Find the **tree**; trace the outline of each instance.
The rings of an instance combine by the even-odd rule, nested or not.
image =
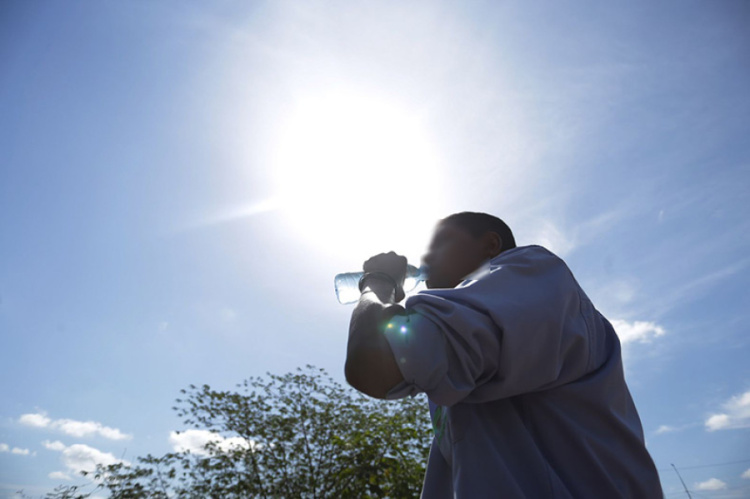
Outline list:
[[[62,486],[47,495],[47,499],[84,499],[95,493],[108,492],[112,498],[191,498],[310,497],[419,497],[432,433],[425,399],[421,397],[404,399],[396,402],[371,399],[337,383],[322,369],[307,366],[292,373],[249,379],[237,385],[238,391],[217,391],[205,385],[184,390],[174,409],[187,426],[216,432],[217,440],[207,444],[202,452],[172,452],[160,457],[140,457],[133,466],[122,463],[99,467],[89,475],[94,489],[88,492],[76,486]]]

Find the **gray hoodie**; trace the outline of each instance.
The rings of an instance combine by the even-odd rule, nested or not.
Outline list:
[[[663,497],[657,471],[645,446],[640,420],[623,376],[620,342],[610,323],[594,307],[562,260],[539,245],[510,249],[497,256],[455,288],[420,291],[405,301],[406,315],[394,317],[384,331],[405,380],[387,394],[392,399],[424,392],[428,395],[435,434],[424,481],[423,498],[631,498],[646,499]]]

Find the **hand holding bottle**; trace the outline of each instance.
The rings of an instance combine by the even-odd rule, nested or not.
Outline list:
[[[367,260],[363,265],[363,270],[365,274],[372,274],[375,279],[378,273],[385,274],[391,278],[396,285],[394,290],[396,302],[400,302],[405,297],[404,288],[403,288],[407,270],[407,258],[392,251],[388,253],[382,253],[374,256]]]
[[[364,272],[357,272],[341,273],[335,276],[334,282],[337,299],[341,304],[348,304],[356,302],[360,295],[359,282],[365,272],[383,272],[390,277],[400,290],[396,292],[396,298],[398,302],[404,297],[403,292],[408,292],[412,290],[421,282],[427,279],[427,268],[423,266],[419,268],[407,264],[405,258],[391,252],[374,256],[366,261],[363,266]]]

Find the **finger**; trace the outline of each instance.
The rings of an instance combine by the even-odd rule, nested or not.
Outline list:
[[[397,303],[401,301],[405,298],[405,293],[402,286],[399,285],[395,290],[394,296]]]

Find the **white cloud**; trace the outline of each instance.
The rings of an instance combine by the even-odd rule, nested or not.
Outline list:
[[[705,425],[708,431],[713,431],[721,429],[727,429],[730,425],[730,417],[726,414],[716,414],[711,416],[706,420]]]
[[[651,342],[655,338],[664,335],[665,329],[653,322],[642,321],[628,322],[624,320],[615,319],[610,321],[623,344],[632,342],[647,343]]]
[[[206,430],[189,430],[179,433],[172,431],[169,437],[169,442],[172,446],[175,452],[182,452],[189,451],[196,454],[207,454],[204,448],[207,443],[220,437],[220,436]]]
[[[232,322],[236,319],[238,315],[236,311],[228,307],[223,307],[220,311],[220,317],[223,322],[228,323]]]
[[[56,480],[64,480],[68,481],[72,480],[72,477],[66,473],[59,471],[55,471],[50,473],[49,473],[48,477],[51,479]]]
[[[654,431],[654,435],[659,435],[663,434],[670,433],[680,432],[690,428],[695,427],[700,425],[700,423],[690,423],[692,424],[687,424],[679,426],[665,425],[660,426]]]
[[[657,435],[671,432],[678,431],[677,427],[673,427],[668,425],[661,425],[655,432]]]
[[[91,472],[95,470],[98,463],[105,466],[122,462],[126,464],[131,464],[128,462],[117,458],[110,453],[103,452],[95,448],[82,444],[74,444],[70,446],[66,446],[57,440],[56,442],[43,442],[46,448],[52,450],[61,452],[62,455],[61,460],[68,470],[78,475],[83,471]]]
[[[58,441],[51,442],[47,441],[44,441],[43,444],[47,449],[57,451],[61,451],[65,449],[65,445],[62,442]]]
[[[51,419],[40,413],[35,414],[25,414],[20,417],[19,420],[20,423],[28,426],[44,428],[50,425]]]
[[[29,449],[25,449],[17,447],[11,448],[8,444],[4,443],[0,443],[0,452],[7,452],[18,455],[29,455],[30,453]]]
[[[703,490],[710,491],[726,489],[727,488],[727,484],[721,480],[715,478],[711,478],[706,481],[694,484],[697,490]]]
[[[564,257],[572,252],[577,245],[575,238],[568,234],[564,234],[555,224],[547,220],[538,223],[538,225],[531,230],[531,240],[540,245],[548,249],[560,257]]]
[[[746,479],[750,479],[750,469],[749,467],[741,476],[741,478]]]
[[[83,422],[68,419],[60,420],[54,422],[61,432],[76,437],[83,437],[97,434],[105,438],[115,440],[122,440],[131,438],[131,436],[123,434],[119,429],[104,426],[100,423],[92,421],[87,421]]]
[[[170,433],[169,441],[175,452],[182,452],[189,451],[194,454],[205,455],[210,454],[204,447],[210,442],[215,443],[223,451],[228,451],[234,448],[260,448],[260,445],[251,440],[251,442],[239,437],[226,438],[216,433],[205,430],[199,430],[191,429],[179,433],[174,431]]]
[[[113,440],[123,440],[132,438],[132,435],[122,433],[119,429],[108,427],[94,421],[80,421],[69,419],[52,420],[43,413],[23,414],[19,419],[19,423],[29,426],[56,430],[68,435],[81,438],[85,437],[98,435],[105,438]]]
[[[705,426],[708,431],[713,431],[727,429],[731,429],[746,428],[750,427],[750,390],[733,397],[728,401],[722,405],[722,412],[711,415],[705,422]]]

